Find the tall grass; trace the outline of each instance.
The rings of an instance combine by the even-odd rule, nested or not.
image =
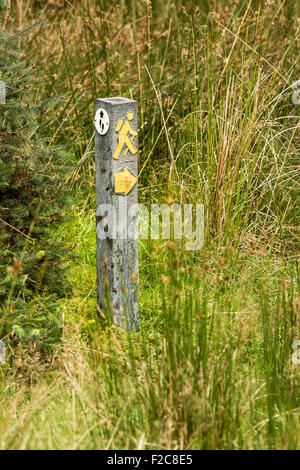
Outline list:
[[[299,110],[291,101],[291,85],[297,78],[299,28],[297,4],[291,1],[249,2],[161,2],[96,2],[92,0],[55,5],[51,2],[28,2],[28,9],[15,15],[15,24],[21,27],[47,16],[50,21],[32,34],[26,45],[28,54],[41,62],[40,69],[44,75],[44,86],[36,90],[35,100],[48,95],[65,96],[64,104],[45,114],[40,126],[52,134],[51,143],[68,149],[75,169],[66,182],[74,190],[73,213],[60,227],[53,228],[56,236],[67,237],[74,256],[68,259],[72,296],[61,300],[64,323],[63,343],[47,369],[39,372],[40,360],[23,351],[24,357],[2,371],[0,426],[0,448],[100,448],[117,449],[176,448],[199,449],[299,449],[299,366],[292,363],[292,342],[299,338],[299,274],[297,257],[299,125]],[[205,204],[205,246],[200,252],[188,253],[180,243],[146,242],[140,249],[141,328],[139,332],[128,334],[108,325],[96,309],[93,134],[93,98],[108,95],[123,95],[138,99],[140,107],[140,199],[145,202],[179,201]]]
[[[93,102],[96,97],[107,95],[120,95],[133,96],[139,100],[141,145],[140,158],[140,181],[146,198],[161,197],[166,190],[166,176],[183,199],[196,199],[207,204],[207,238],[217,233],[238,243],[245,238],[252,242],[264,238],[272,248],[280,249],[282,240],[292,240],[295,235],[295,215],[298,160],[298,111],[291,101],[291,83],[297,79],[297,45],[299,34],[297,19],[297,5],[293,2],[267,2],[264,9],[261,2],[225,2],[215,2],[214,10],[204,3],[200,6],[188,1],[183,7],[182,2],[130,2],[130,9],[125,1],[119,5],[91,1],[77,2],[57,11],[57,18],[31,38],[31,53],[45,59],[44,90],[37,90],[42,94],[64,94],[67,102],[46,121],[53,129],[55,142],[74,147],[78,165],[71,179],[80,185],[87,180],[93,189],[94,168],[91,147]],[[43,38],[41,51],[36,50],[36,37]],[[156,183],[158,197],[149,186],[149,182]]]
[[[141,310],[142,323],[140,332],[128,334],[112,327],[99,326],[99,318],[93,312],[94,295],[88,296],[93,278],[86,270],[82,277],[71,271],[79,291],[86,290],[88,299],[77,298],[67,299],[62,305],[66,318],[62,348],[53,366],[38,378],[32,376],[31,356],[14,363],[14,376],[6,380],[6,388],[1,395],[3,404],[1,414],[1,448],[94,448],[122,449],[173,448],[206,449],[299,448],[299,368],[291,362],[291,343],[299,331],[299,304],[294,296],[294,265],[290,264],[268,262],[258,256],[251,259],[243,269],[227,257],[222,257],[217,264],[211,262],[211,252],[196,267],[183,258],[178,265],[176,247],[169,246],[162,255],[165,267],[161,285],[156,284],[147,289],[143,286]],[[84,266],[93,247],[91,230],[81,241],[78,250],[82,253],[80,260]],[[25,386],[21,374],[31,378],[31,386]],[[86,222],[82,217],[82,225],[77,228],[78,236]],[[269,279],[264,278],[267,271]]]

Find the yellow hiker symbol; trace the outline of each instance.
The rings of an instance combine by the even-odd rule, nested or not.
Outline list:
[[[119,132],[118,140],[118,144],[113,156],[113,158],[118,159],[122,150],[124,145],[127,147],[124,155],[125,157],[129,149],[132,154],[136,154],[137,150],[134,146],[133,143],[134,138],[138,135],[133,129],[129,121],[133,119],[134,115],[132,112],[128,112],[127,116],[127,120],[123,123],[122,119],[119,120],[115,128],[116,132]],[[130,140],[128,134],[132,136]]]

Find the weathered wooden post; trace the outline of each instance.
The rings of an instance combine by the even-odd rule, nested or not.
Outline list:
[[[111,318],[120,328],[138,329],[139,322],[138,307],[138,190],[137,186],[138,164],[138,113],[136,101],[120,97],[96,99],[95,111],[96,206],[97,240],[97,274],[98,302],[101,309],[110,312]]]

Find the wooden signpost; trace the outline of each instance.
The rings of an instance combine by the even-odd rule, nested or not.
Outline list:
[[[95,148],[96,170],[96,206],[97,238],[97,274],[98,302],[101,309],[110,313],[111,319],[119,327],[137,330],[139,325],[138,304],[138,190],[137,186],[138,166],[138,113],[136,101],[121,97],[96,99],[95,110]]]

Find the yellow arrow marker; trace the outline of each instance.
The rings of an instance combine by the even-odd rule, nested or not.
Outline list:
[[[115,192],[116,194],[123,193],[126,195],[128,194],[137,182],[137,177],[132,174],[127,168],[124,168],[124,170],[120,172],[115,173]]]

